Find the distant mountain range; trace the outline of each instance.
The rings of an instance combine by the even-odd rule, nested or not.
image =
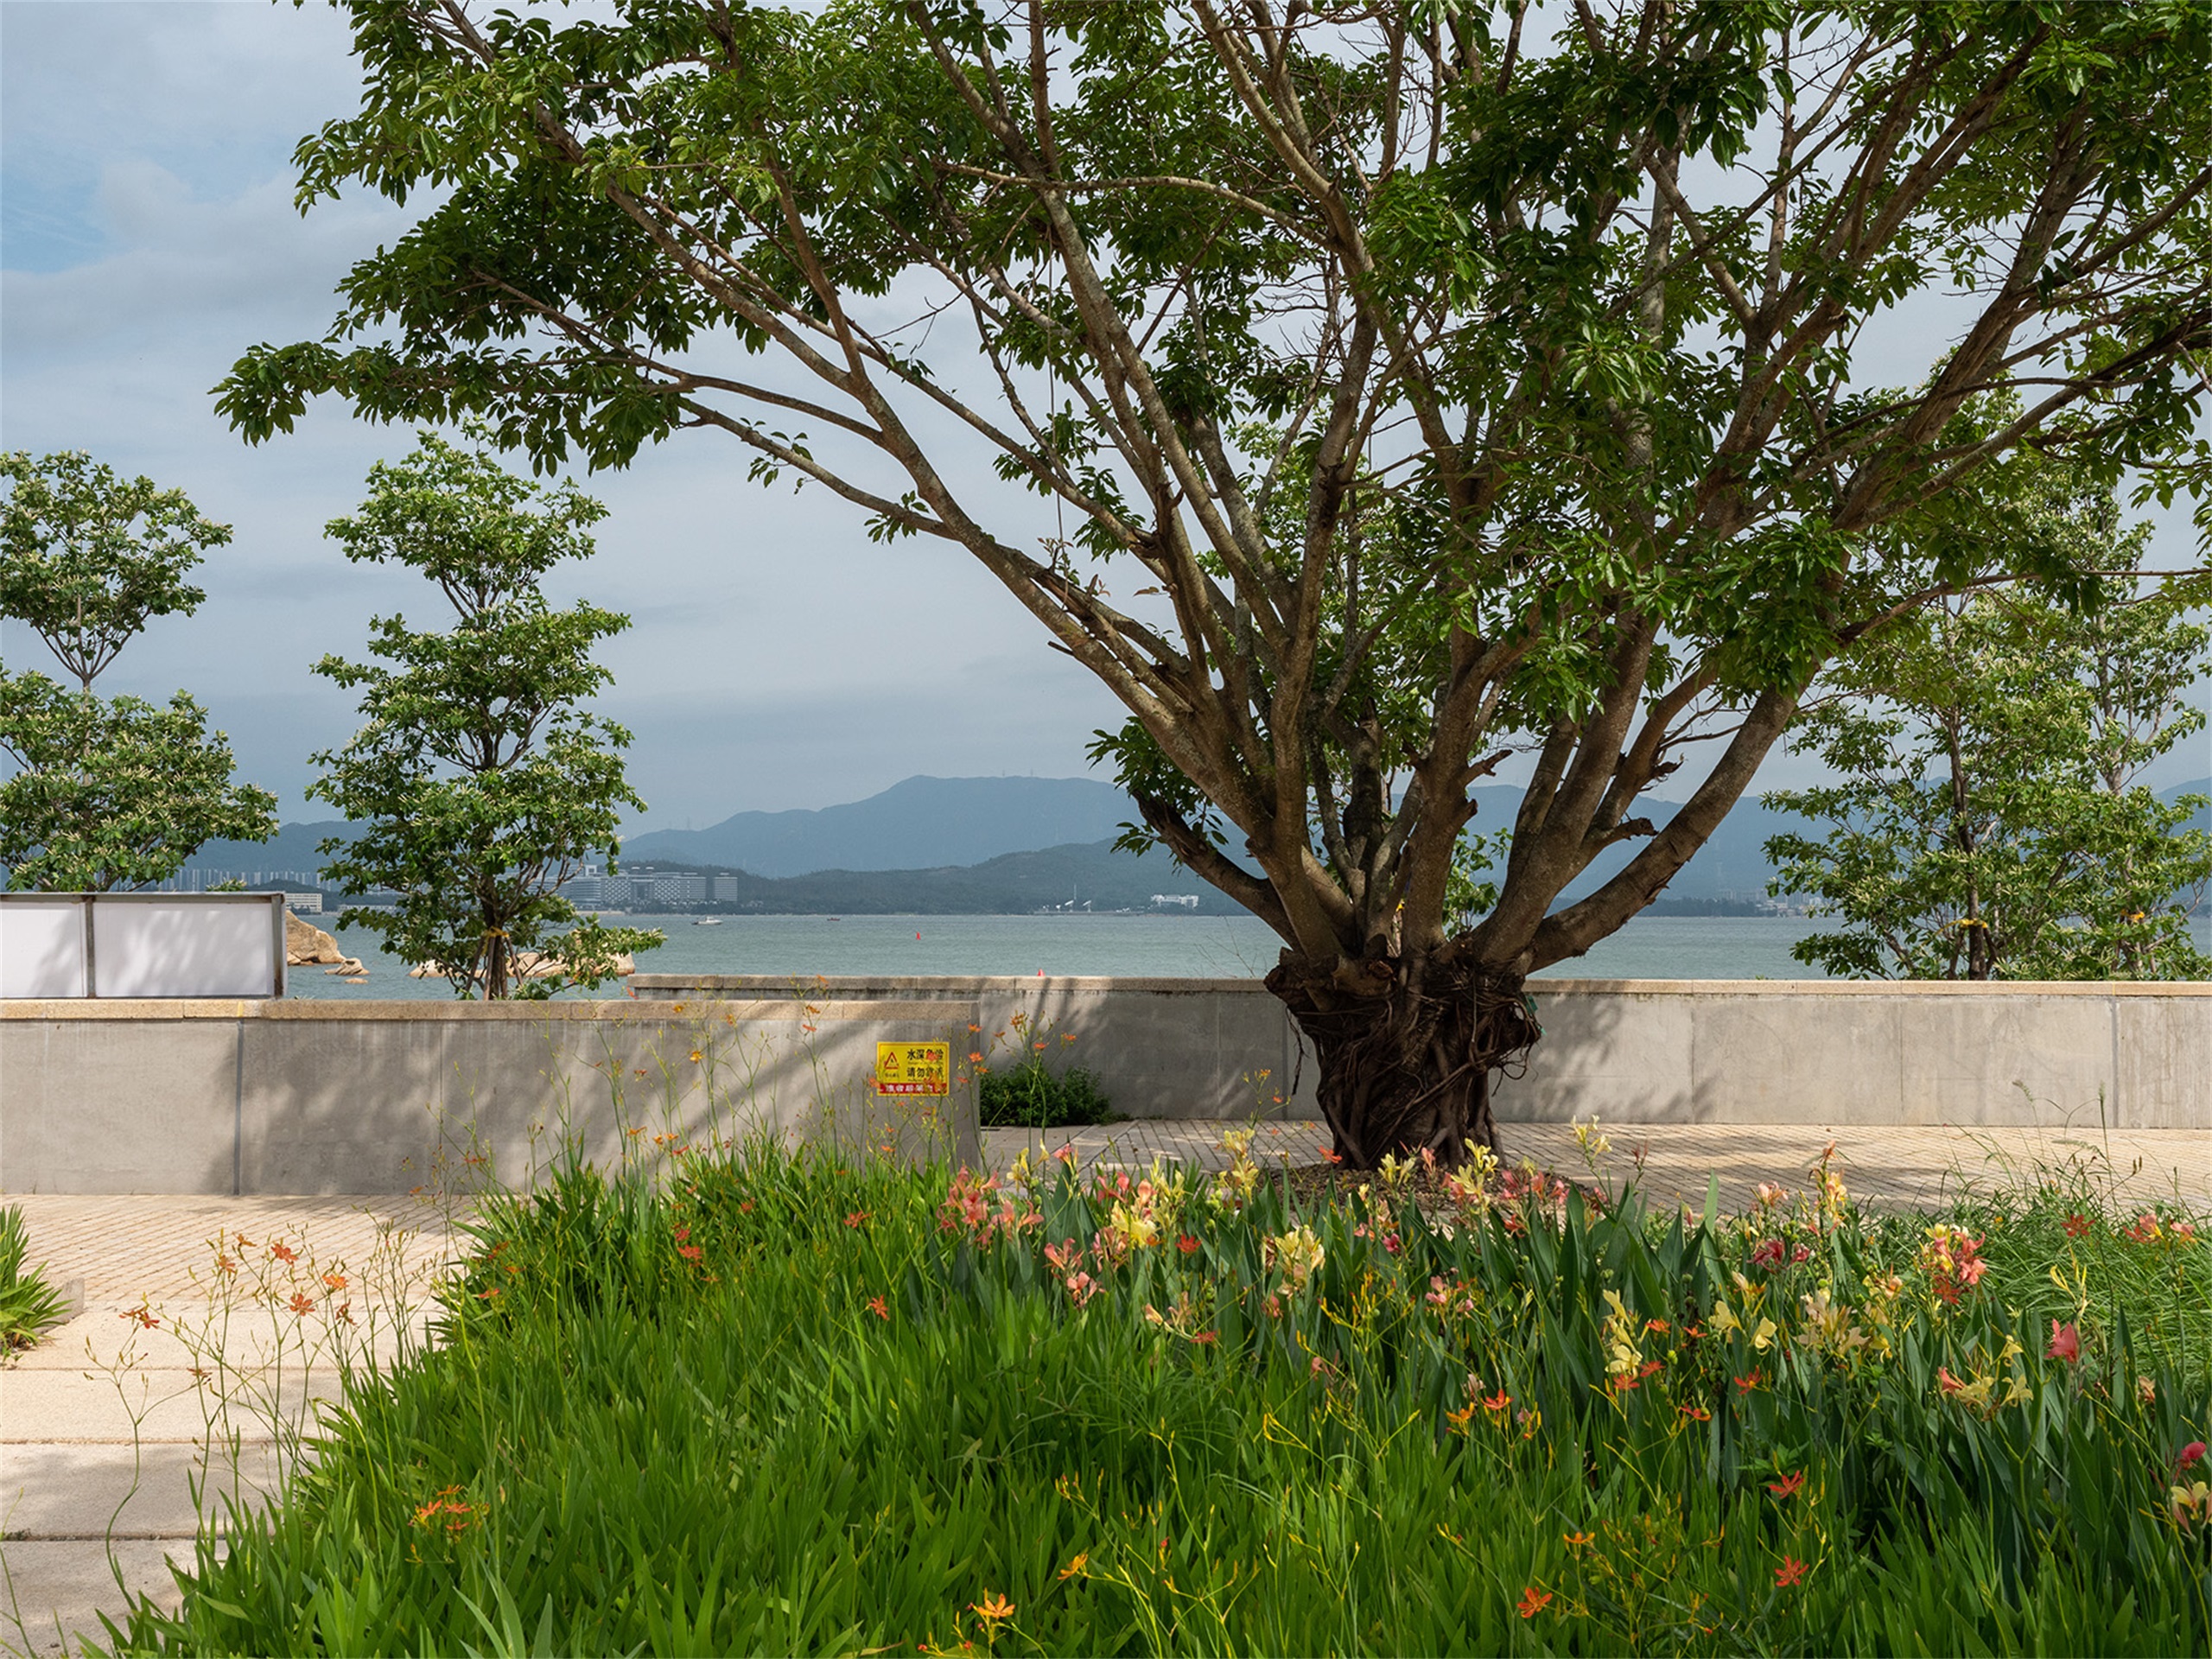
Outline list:
[[[1114,786],[1092,779],[990,778],[957,779],[914,777],[861,802],[814,810],[741,813],[702,831],[649,831],[626,842],[621,865],[717,869],[739,875],[741,908],[778,913],[1012,913],[1086,900],[1097,909],[1144,909],[1154,893],[1198,893],[1202,913],[1234,913],[1238,907],[1156,849],[1141,858],[1112,849],[1118,824],[1136,816],[1133,804]],[[1769,874],[1763,842],[1803,822],[1751,800],[1739,804],[1654,907],[1694,913],[1748,905],[1764,897]],[[344,821],[285,824],[270,842],[210,842],[187,868],[207,880],[238,874],[257,882],[315,885],[319,840],[346,833]],[[1474,828],[1489,833],[1510,827],[1521,795],[1515,787],[1479,788]],[[1631,843],[1611,850],[1567,890],[1570,899],[1594,889],[1634,855]],[[2212,792],[2212,778],[2161,790],[2161,796]],[[1662,825],[1677,804],[1650,801],[1645,810]],[[2196,825],[2212,829],[2212,812],[2199,811]]]
[[[1137,815],[1127,796],[1109,784],[1093,779],[1008,777],[950,779],[916,776],[860,802],[815,810],[741,812],[702,830],[652,830],[626,842],[625,858],[729,868],[772,879],[830,870],[870,871],[972,866],[1002,855],[1113,839],[1119,823]]]

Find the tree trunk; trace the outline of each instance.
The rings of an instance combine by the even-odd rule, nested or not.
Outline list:
[[[1453,960],[1450,947],[1433,955],[1324,962],[1290,954],[1266,977],[1268,986],[1284,1003],[1316,1052],[1318,1101],[1333,1134],[1336,1154],[1346,1168],[1371,1169],[1387,1153],[1410,1158],[1427,1149],[1448,1166],[1464,1162],[1471,1142],[1495,1149],[1496,1134],[1490,1101],[1491,1075],[1522,1058],[1541,1033],[1519,974]]]

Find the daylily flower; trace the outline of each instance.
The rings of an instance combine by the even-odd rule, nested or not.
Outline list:
[[[1785,1554],[1784,1561],[1776,1571],[1774,1582],[1777,1588],[1789,1587],[1801,1582],[1808,1570],[1808,1564]]]
[[[1523,1619],[1531,1618],[1544,1609],[1554,1598],[1553,1592],[1540,1592],[1533,1586],[1525,1587],[1523,1595],[1517,1605],[1516,1611]]]
[[[2078,1239],[2086,1236],[2091,1230],[2091,1224],[2077,1213],[2070,1215],[2064,1223],[2064,1231],[2069,1238]]]
[[[1785,1498],[1794,1496],[1802,1486],[1806,1477],[1804,1470],[1792,1473],[1785,1474],[1780,1481],[1768,1483],[1768,1491],[1777,1497]]]
[[[1199,1241],[1196,1236],[1185,1234],[1179,1236],[1177,1242],[1177,1249],[1185,1255],[1194,1254],[1199,1249]]]
[[[2052,1319],[2051,1324],[2051,1336],[2044,1357],[2060,1359],[2070,1363],[2079,1363],[2081,1351],[2079,1333],[2075,1325]]]

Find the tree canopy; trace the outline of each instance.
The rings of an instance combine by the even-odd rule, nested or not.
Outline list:
[[[303,207],[358,181],[426,208],[414,230],[352,270],[327,339],[248,352],[221,390],[221,409],[251,438],[285,429],[323,392],[377,419],[487,418],[505,444],[607,466],[690,427],[734,438],[760,479],[794,476],[853,503],[877,537],[935,537],[967,550],[1130,710],[1105,743],[1153,836],[1281,934],[1278,988],[1323,1049],[1323,1104],[1353,1158],[1395,1144],[1456,1147],[1457,1095],[1528,1036],[1520,976],[1587,949],[1660,892],[1741,794],[1822,664],[1892,616],[1978,584],[2019,580],[2067,602],[2094,603],[2099,578],[2027,526],[1982,535],[2049,456],[2176,492],[2212,467],[2195,434],[2212,329],[2212,10],[2198,0],[2149,4],[1647,0],[1643,4],[1217,4],[1215,0],[847,0],[814,9],[638,0],[592,17],[430,0],[353,0],[364,102],[299,147]],[[1454,933],[1446,899],[1475,783],[1519,756],[1529,781],[1487,914]],[[1700,756],[1685,804],[1656,830],[1637,800]],[[1572,904],[1559,896],[1601,851],[1640,842],[1620,872]],[[1370,1093],[1340,1110],[1348,1073],[1382,1065]]]

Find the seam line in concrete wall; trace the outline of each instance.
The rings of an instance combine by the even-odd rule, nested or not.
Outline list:
[[[245,1019],[242,1013],[235,1023],[232,1196],[242,1196],[242,1143],[243,1076]]]
[[[2119,999],[2108,996],[2107,1002],[2111,1045],[2110,1080],[2110,1098],[2103,1103],[2101,1116],[2104,1121],[2101,1127],[2107,1128],[2113,1122],[2120,1119],[2122,1110],[2120,1058],[2117,1010]]]

